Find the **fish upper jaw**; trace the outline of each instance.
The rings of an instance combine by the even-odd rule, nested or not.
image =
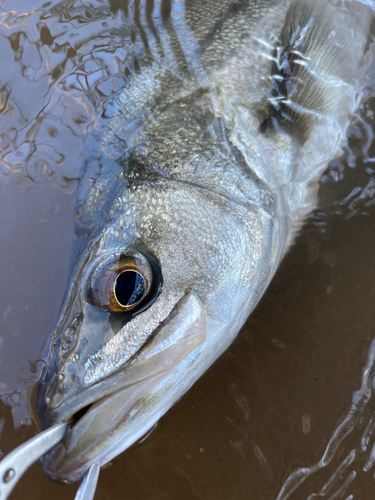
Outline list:
[[[65,320],[61,321],[55,333],[47,363],[38,386],[37,407],[43,428],[67,418],[66,414],[69,402],[69,418],[77,411],[101,397],[112,393],[123,386],[122,370],[138,362],[140,352],[152,339],[159,338],[160,329],[180,310],[179,304],[184,298],[184,291],[164,292],[158,297],[153,306],[129,321],[115,335],[110,326],[109,313],[84,302],[81,297],[81,291],[77,292],[78,307],[73,303],[74,308],[64,311]],[[75,325],[76,330],[75,335],[76,339],[71,349],[65,352],[62,346],[67,329],[71,330],[71,324]],[[133,344],[130,353],[128,344]],[[78,316],[74,311],[80,312]]]

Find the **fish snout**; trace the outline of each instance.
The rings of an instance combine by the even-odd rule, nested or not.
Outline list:
[[[74,420],[64,439],[44,456],[44,470],[53,481],[62,483],[78,481],[92,464],[99,462],[103,466],[107,461],[108,453],[121,442],[128,443],[125,449],[146,433],[164,411],[165,402],[163,396],[165,389],[164,385],[175,367],[190,356],[193,364],[195,359],[194,352],[206,339],[206,316],[204,304],[195,292],[187,292],[175,306],[164,322],[137,354],[124,367],[105,379],[89,387],[82,387],[81,393],[69,398],[69,394],[64,404],[53,410],[44,403],[47,411],[42,424],[48,426],[59,421],[68,420],[74,415],[79,418]],[[176,398],[166,404],[172,407]],[[103,458],[103,448],[107,445],[106,454]]]

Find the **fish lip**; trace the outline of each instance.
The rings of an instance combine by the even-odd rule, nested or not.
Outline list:
[[[96,390],[92,397],[86,398],[82,402],[82,394],[73,396],[71,399],[65,400],[55,409],[47,415],[41,418],[41,428],[44,430],[59,423],[68,422],[72,421],[72,427],[86,415],[84,415],[78,420],[74,421],[74,415],[83,409],[88,406],[92,406],[104,399],[120,391],[129,385],[125,383],[124,386],[110,391],[102,391],[99,397]],[[126,365],[123,369],[104,380],[90,387],[83,388],[83,396],[89,394],[99,387],[105,382],[107,386],[113,379],[117,380],[121,375],[123,376],[124,372],[128,365]]]
[[[119,391],[115,391],[112,393],[106,394],[96,399],[93,399],[87,403],[82,404],[79,406],[75,406],[71,407],[71,403],[74,402],[75,398],[65,401],[56,409],[51,413],[41,419],[41,426],[42,430],[44,430],[60,423],[70,423],[71,425],[64,437],[64,440],[67,434],[74,426],[77,423],[86,416],[84,415],[78,419],[74,419],[74,415],[88,406],[92,406],[104,399],[104,398],[109,396]]]
[[[49,415],[47,419],[42,420],[43,428],[48,428],[59,423],[66,422],[70,423],[70,424],[62,440],[44,455],[43,460],[43,468],[45,472],[52,481],[59,484],[68,484],[76,482],[82,479],[88,468],[83,467],[70,477],[62,476],[58,469],[51,467],[55,454],[65,453],[66,443],[69,439],[73,431],[75,425],[85,419],[89,410],[99,406],[105,399],[115,395],[123,389],[119,389],[109,394],[107,394],[89,403],[90,408],[82,417],[75,421],[73,418],[74,414],[89,405],[84,405],[77,409],[66,411],[62,414],[57,410]]]
[[[60,484],[70,484],[81,480],[89,468],[92,464],[91,462],[83,461],[79,465],[72,468],[63,463],[61,468],[60,459],[64,460],[68,447],[69,440],[73,437],[76,425],[90,418],[90,411],[95,411],[101,404],[131,387],[131,385],[120,388],[110,393],[103,395],[90,403],[90,409],[78,420],[73,422],[73,415],[78,411],[85,408],[86,404],[79,406],[70,407],[71,401],[67,401],[66,404],[61,404],[65,409],[60,408],[50,414],[47,418],[43,420],[43,425],[47,427],[63,422],[72,422],[62,440],[44,455],[43,460],[43,468],[48,477],[54,482]],[[168,375],[168,371],[158,373],[154,378],[164,378]],[[148,380],[145,378],[138,381],[138,384],[147,384]],[[93,461],[105,465],[100,463],[100,459]]]
[[[46,418],[41,421],[44,429],[63,422],[70,422],[71,424],[67,430],[62,440],[44,455],[43,460],[43,468],[48,477],[54,482],[60,484],[70,484],[81,480],[88,469],[92,465],[91,463],[87,466],[85,462],[67,474],[58,467],[54,466],[54,463],[59,461],[59,457],[63,457],[67,449],[67,444],[74,431],[75,425],[82,422],[87,418],[89,418],[90,410],[94,411],[97,408],[105,401],[115,396],[134,384],[130,384],[106,394],[102,395],[98,398],[91,401],[89,410],[78,420],[74,422],[73,415],[88,405],[86,404],[77,405],[72,407],[70,405],[76,398],[69,400],[64,403]],[[159,372],[158,376],[163,378],[168,375],[168,371],[164,372]],[[147,378],[138,381],[139,384],[147,383]],[[107,379],[109,380],[119,374],[115,374]]]
[[[114,395],[128,387],[143,382],[150,377],[146,376],[135,379],[126,380],[115,389],[109,390],[103,390],[99,397],[98,397],[97,393],[91,397],[86,399],[82,403],[82,394],[74,396],[68,400],[64,400],[57,408],[46,416],[41,418],[41,425],[42,431],[59,423],[65,423],[72,422],[72,425],[65,435],[64,439],[69,431],[73,428],[75,424],[82,420],[86,416],[86,412],[82,417],[75,421],[73,417],[78,412],[88,406],[93,407],[105,399]],[[122,369],[105,379],[90,387],[84,388],[84,395],[89,394],[102,385],[109,386],[113,386],[120,379],[124,379],[127,370],[132,366],[136,367],[136,359],[133,363],[126,364]],[[159,375],[163,374],[160,370]]]

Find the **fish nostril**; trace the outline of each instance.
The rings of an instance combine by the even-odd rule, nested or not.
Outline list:
[[[73,422],[72,425],[73,426],[88,412],[91,406],[91,404],[83,408],[82,408],[75,413],[73,414],[72,419]]]

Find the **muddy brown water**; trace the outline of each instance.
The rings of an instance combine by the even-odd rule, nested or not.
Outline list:
[[[95,499],[157,500],[178,499],[223,500],[276,499],[287,477],[300,467],[309,467],[320,460],[332,434],[351,406],[353,394],[361,388],[362,372],[375,332],[375,213],[374,200],[375,144],[371,144],[375,101],[369,98],[349,129],[349,143],[343,157],[331,163],[321,181],[319,209],[310,216],[261,301],[230,348],[161,420],[149,436],[116,458],[101,474]],[[79,110],[69,98],[70,90],[77,99],[77,85],[65,86],[57,98],[51,91],[51,82],[74,73],[74,61],[68,47],[69,36],[87,37],[87,54],[96,40],[83,31],[91,18],[78,1],[64,4],[72,20],[60,27],[50,11],[51,3],[12,0],[0,3],[0,105],[0,187],[0,453],[4,455],[39,431],[34,409],[34,387],[40,372],[43,347],[57,317],[64,292],[73,237],[73,196],[80,152],[92,120],[93,101],[81,102]],[[359,449],[360,438],[375,408],[370,399],[360,424],[341,444],[332,463],[306,480],[289,498],[300,499],[318,492],[352,449],[357,450],[355,465],[356,476],[344,495],[322,497],[369,500],[375,496],[374,470],[362,471],[373,442],[365,452]],[[38,462],[25,475],[11,496],[14,500],[27,498],[65,500],[74,497],[77,486],[60,486],[48,480]],[[121,86],[121,68],[112,70],[113,76],[95,75],[88,58],[86,69],[100,99]],[[105,44],[111,41],[107,32],[100,58],[114,64],[114,52],[105,54]],[[81,81],[81,97],[86,97],[85,82]],[[367,83],[371,94],[371,74]]]

